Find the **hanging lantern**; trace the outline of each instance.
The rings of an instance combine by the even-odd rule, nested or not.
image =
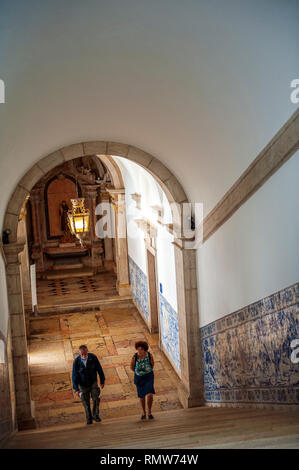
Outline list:
[[[88,209],[85,209],[84,204],[85,198],[78,198],[76,199],[71,199],[72,209],[68,211],[68,217],[71,231],[80,241],[82,247],[83,245],[83,241],[88,231],[89,233],[89,228],[90,214]]]

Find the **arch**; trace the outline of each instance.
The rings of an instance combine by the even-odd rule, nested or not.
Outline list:
[[[61,148],[38,161],[32,167],[18,183],[7,206],[2,229],[10,229],[9,244],[3,246],[7,260],[7,277],[9,286],[19,279],[19,267],[18,255],[24,248],[23,244],[18,243],[17,230],[20,212],[26,198],[36,183],[55,167],[75,158],[86,156],[97,155],[108,169],[110,173],[117,192],[118,188],[124,192],[124,186],[120,170],[111,155],[122,157],[138,164],[151,174],[163,190],[171,206],[173,219],[173,225],[181,226],[181,205],[189,201],[181,184],[168,168],[155,157],[144,151],[132,145],[106,141],[93,141],[73,144]],[[200,351],[201,351],[199,328],[196,260],[196,250],[188,248],[183,237],[174,232],[174,242],[176,277],[181,368],[181,381],[178,388],[179,397],[184,407],[198,406],[204,404],[203,393],[203,377]],[[8,295],[10,314],[13,313],[18,322],[24,323],[24,311],[22,305],[22,288],[12,294],[8,289]],[[23,426],[34,426],[34,420],[31,414],[30,399],[30,385],[27,385],[27,402],[17,407],[19,429]],[[21,345],[24,363],[26,363],[27,349],[26,335],[24,331],[22,338],[12,338]],[[24,374],[17,379],[23,380]]]
[[[115,179],[116,184],[123,184],[122,180],[115,167],[112,168],[112,159],[107,158],[112,155],[123,157],[140,165],[150,173],[156,180],[160,184],[172,206],[173,216],[173,224],[180,225],[180,205],[189,201],[184,190],[179,181],[168,168],[155,157],[148,153],[132,145],[106,141],[95,141],[72,144],[61,148],[38,161],[25,175],[19,182],[7,206],[3,225],[3,229],[11,229],[10,242],[17,242],[17,231],[18,217],[23,203],[26,197],[30,192],[33,187],[47,172],[69,160],[83,156],[98,155],[101,160],[105,163]]]
[[[110,155],[96,155],[107,168],[111,176],[113,183],[115,189],[124,189],[124,184],[121,172],[118,166]]]

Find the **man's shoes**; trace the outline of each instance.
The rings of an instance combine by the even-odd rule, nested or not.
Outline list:
[[[98,416],[93,417],[93,419],[97,422],[101,422],[101,418],[97,415]]]
[[[88,419],[86,423],[87,425],[92,424],[92,419],[90,419],[92,418]]]

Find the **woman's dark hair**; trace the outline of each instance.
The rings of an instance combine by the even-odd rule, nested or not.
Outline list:
[[[136,350],[140,347],[146,351],[148,351],[149,347],[148,343],[144,341],[136,341],[135,344],[135,348]]]

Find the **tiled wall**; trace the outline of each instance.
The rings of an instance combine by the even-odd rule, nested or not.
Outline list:
[[[201,336],[204,370],[205,398],[207,402],[215,404],[246,404],[299,405],[299,363],[295,364],[291,359],[292,350],[290,346],[292,340],[299,338],[299,283],[293,285],[210,324],[201,329]]]
[[[179,338],[178,317],[177,313],[166,300],[160,292],[160,315],[161,333],[161,337],[162,343],[175,366],[178,371],[180,371],[180,355]]]
[[[1,358],[0,365],[0,448],[2,442],[5,437],[9,435],[12,431],[11,413],[10,396],[10,390],[8,368],[8,363],[6,351],[6,342],[4,337],[0,331],[0,342],[4,341],[0,346],[2,349],[2,344],[4,344],[5,357]],[[1,361],[4,359],[4,362]]]
[[[130,256],[129,261],[130,281],[132,294],[133,298],[146,322],[148,325],[149,317],[149,305],[147,283],[147,276],[139,267]]]
[[[160,313],[161,335],[162,343],[165,349],[178,371],[180,370],[180,356],[179,345],[178,322],[177,314],[164,297],[160,293]],[[133,298],[146,322],[147,324],[149,321],[149,303],[148,298],[147,277],[146,275],[133,260],[133,259],[129,257],[129,262],[130,280]]]

